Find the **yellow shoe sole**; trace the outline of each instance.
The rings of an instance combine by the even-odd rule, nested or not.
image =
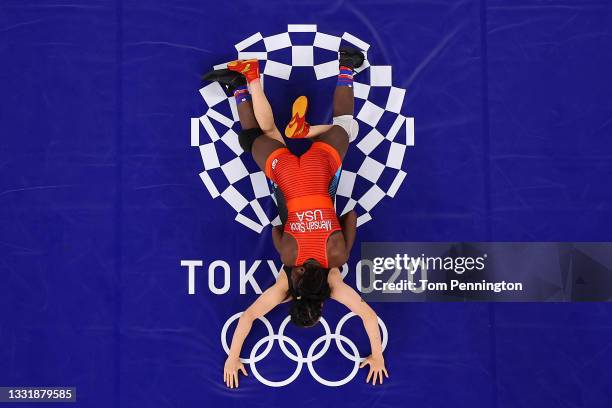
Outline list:
[[[304,96],[300,96],[294,101],[292,109],[292,118],[285,130],[285,134],[288,138],[292,138],[298,133],[302,130],[305,123],[305,116],[307,111],[308,105],[308,99]]]

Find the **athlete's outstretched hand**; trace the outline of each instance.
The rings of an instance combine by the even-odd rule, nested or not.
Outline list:
[[[228,357],[225,363],[224,368],[224,381],[227,387],[232,388],[237,388],[239,384],[239,380],[238,379],[240,370],[245,376],[248,376],[247,372],[243,363],[241,362],[239,357],[235,358],[231,357]]]
[[[370,382],[370,379],[372,379],[372,385],[375,385],[378,377],[381,385],[383,382],[383,373],[386,378],[388,378],[388,374],[384,364],[384,358],[381,354],[377,355],[370,355],[361,363],[360,368],[370,364],[370,370],[366,380],[366,382]]]

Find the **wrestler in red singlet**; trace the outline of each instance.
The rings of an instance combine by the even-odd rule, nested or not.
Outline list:
[[[327,242],[330,234],[341,229],[332,200],[329,194],[329,183],[341,164],[341,159],[336,149],[324,142],[315,142],[306,153],[299,157],[295,156],[286,148],[280,148],[271,153],[266,162],[265,172],[268,177],[279,186],[285,197],[288,212],[288,216],[284,228],[284,232],[290,234],[295,240],[297,244],[297,254],[294,265],[302,265],[307,259],[315,259],[322,267],[328,267]]]

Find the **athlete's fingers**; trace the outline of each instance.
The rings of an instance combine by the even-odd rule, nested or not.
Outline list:
[[[371,377],[372,377],[373,372],[374,371],[370,368],[366,381],[367,384],[369,382]]]
[[[360,364],[360,368],[362,368],[368,364],[369,364],[369,363],[368,359],[366,359]]]
[[[240,368],[240,371],[246,376],[248,376],[248,374],[245,368],[244,364],[242,364]]]
[[[382,369],[381,372],[380,370],[378,374],[379,376],[381,386],[383,383],[383,374]]]
[[[226,382],[226,371],[224,371],[223,374],[223,381]]]
[[[238,381],[239,374],[238,376],[238,372],[237,370],[234,374],[235,386],[235,388],[237,388],[239,384],[239,379]]]
[[[389,378],[389,376],[386,368],[383,368],[383,370],[385,374],[386,378]]]

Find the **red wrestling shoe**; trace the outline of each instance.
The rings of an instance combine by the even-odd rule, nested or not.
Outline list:
[[[285,135],[289,138],[304,138],[308,135],[309,131],[309,124],[306,122],[305,117],[308,105],[307,97],[303,96],[299,96],[293,104],[292,113],[292,118],[285,130]]]
[[[260,78],[259,68],[258,59],[251,59],[249,60],[237,60],[230,62],[227,66],[229,70],[233,71],[238,72],[246,77],[248,83]]]

